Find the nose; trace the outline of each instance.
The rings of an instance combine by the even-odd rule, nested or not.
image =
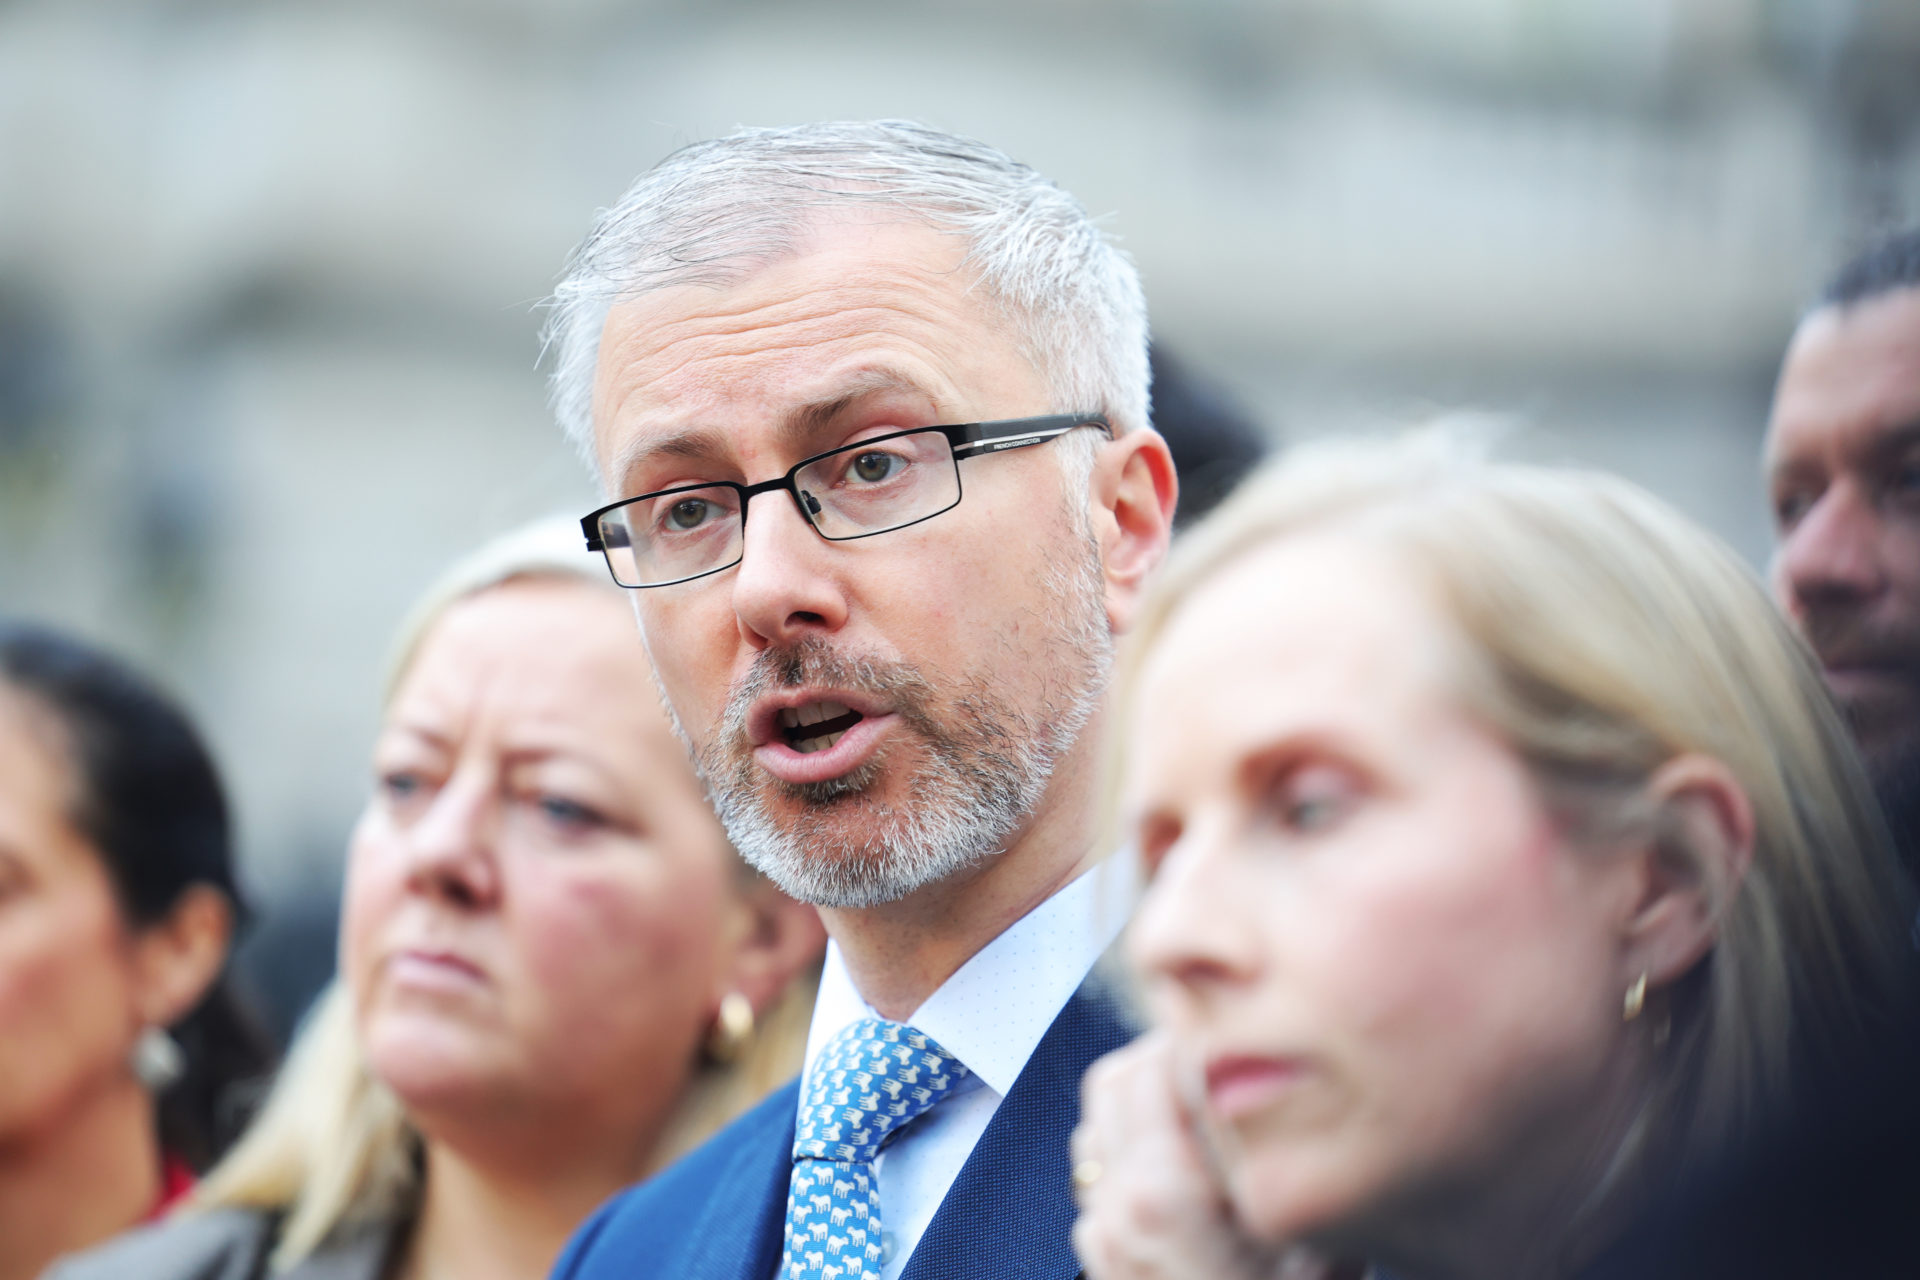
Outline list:
[[[1134,918],[1129,935],[1130,956],[1136,968],[1158,987],[1170,986],[1188,998],[1203,999],[1216,988],[1247,982],[1257,974],[1260,963],[1259,899],[1235,883],[1232,835],[1221,823],[1189,822],[1164,856]]]
[[[1881,518],[1868,495],[1848,478],[1833,482],[1782,539],[1775,558],[1775,588],[1787,613],[1800,619],[1824,606],[1859,604],[1878,596],[1887,585],[1880,553]]]
[[[466,911],[484,910],[498,902],[501,882],[496,854],[501,811],[488,779],[470,775],[453,777],[434,797],[428,809],[404,832],[408,857],[407,882],[410,889]]]
[[[740,634],[756,650],[794,642],[810,631],[837,631],[848,616],[847,599],[836,572],[839,553],[835,545],[820,537],[787,494],[772,491],[757,496],[744,528],[742,558],[732,583],[734,609]]]

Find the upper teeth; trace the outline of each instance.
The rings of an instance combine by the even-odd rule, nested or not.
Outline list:
[[[800,706],[783,708],[779,713],[779,722],[782,728],[789,729],[833,719],[848,714],[849,708],[835,701],[821,701]]]

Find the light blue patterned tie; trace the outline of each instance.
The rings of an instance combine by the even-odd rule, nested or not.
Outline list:
[[[870,1018],[848,1025],[829,1042],[816,1059],[797,1124],[780,1276],[785,1280],[880,1280],[883,1258],[880,1206],[873,1162],[886,1139],[946,1097],[969,1071],[935,1042],[907,1025]]]

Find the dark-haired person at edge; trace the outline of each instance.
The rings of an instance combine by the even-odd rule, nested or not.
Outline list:
[[[271,1066],[268,1044],[227,988],[222,977],[240,908],[226,804],[213,761],[181,711],[126,666],[63,634],[0,622],[0,1280],[31,1280],[57,1255],[96,1242],[163,1211],[221,1151],[245,1116],[237,1087],[258,1079]]]
[[[1772,568],[1775,597],[1815,650],[1830,689],[1848,715],[1910,867],[1915,864],[1920,836],[1920,229],[1886,240],[1843,267],[1797,327],[1780,371],[1764,452],[1764,465],[1778,541]]]
[[[1779,373],[1762,460],[1777,539],[1771,574],[1774,597],[1814,651],[1829,690],[1846,713],[1909,876],[1920,866],[1920,229],[1884,240],[1841,267],[1797,326]],[[1621,1254],[1612,1273],[1622,1279],[1786,1280],[1806,1275],[1911,1277],[1920,1270],[1920,1006],[1878,1031],[1868,1050],[1834,1062],[1801,1092],[1793,1111],[1670,1204]]]
[[[297,1033],[286,1064],[244,1135],[167,1218],[55,1264],[49,1280],[529,1280],[546,1274],[570,1232],[610,1195],[704,1139],[783,1081],[798,1061],[823,936],[816,917],[747,870],[729,847],[659,706],[624,596],[579,548],[577,523],[563,516],[516,529],[462,557],[416,602],[400,632],[373,758],[373,788],[349,843],[337,977]]]
[[[1127,877],[1094,868],[1109,848],[1098,818],[1111,651],[1168,539],[1176,484],[1167,446],[1149,425],[1145,309],[1137,274],[1069,195],[987,145],[904,122],[861,122],[746,131],[669,156],[601,217],[558,291],[553,332],[561,422],[595,460],[610,504],[583,523],[634,601],[663,691],[737,848],[793,896],[817,904],[831,939],[802,1077],[680,1163],[597,1214],[568,1247],[555,1274],[572,1278],[904,1280],[1076,1275],[1067,1144],[1084,1067],[1132,1034],[1095,966],[1125,918]]]
[[[1175,524],[1176,532],[1192,525],[1218,505],[1269,452],[1268,436],[1220,384],[1208,378],[1158,338],[1149,345],[1153,425],[1166,441],[1181,485]]]

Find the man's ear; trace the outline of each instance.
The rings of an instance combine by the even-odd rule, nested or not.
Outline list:
[[[789,898],[769,882],[757,878],[741,894],[744,922],[728,962],[722,966],[720,990],[715,994],[715,1003],[729,991],[738,991],[747,998],[757,1016],[765,1013],[803,968],[820,960],[827,938],[815,908]]]
[[[195,884],[184,891],[164,919],[140,929],[134,940],[134,991],[137,1015],[145,1026],[167,1027],[185,1016],[200,1002],[224,966],[233,936],[234,915],[227,897],[209,884]]]
[[[1638,859],[1637,896],[1624,927],[1622,991],[1644,973],[1649,988],[1659,989],[1686,975],[1716,941],[1725,909],[1747,874],[1753,856],[1754,822],[1749,799],[1726,765],[1710,757],[1689,753],[1662,765],[1647,785],[1654,818],[1651,838],[1632,856]]]
[[[1143,587],[1150,573],[1166,555],[1179,487],[1173,461],[1164,439],[1151,427],[1130,430],[1105,445],[1097,456],[1091,487],[1093,527],[1102,555],[1107,613],[1114,634],[1123,634],[1130,628]]]

